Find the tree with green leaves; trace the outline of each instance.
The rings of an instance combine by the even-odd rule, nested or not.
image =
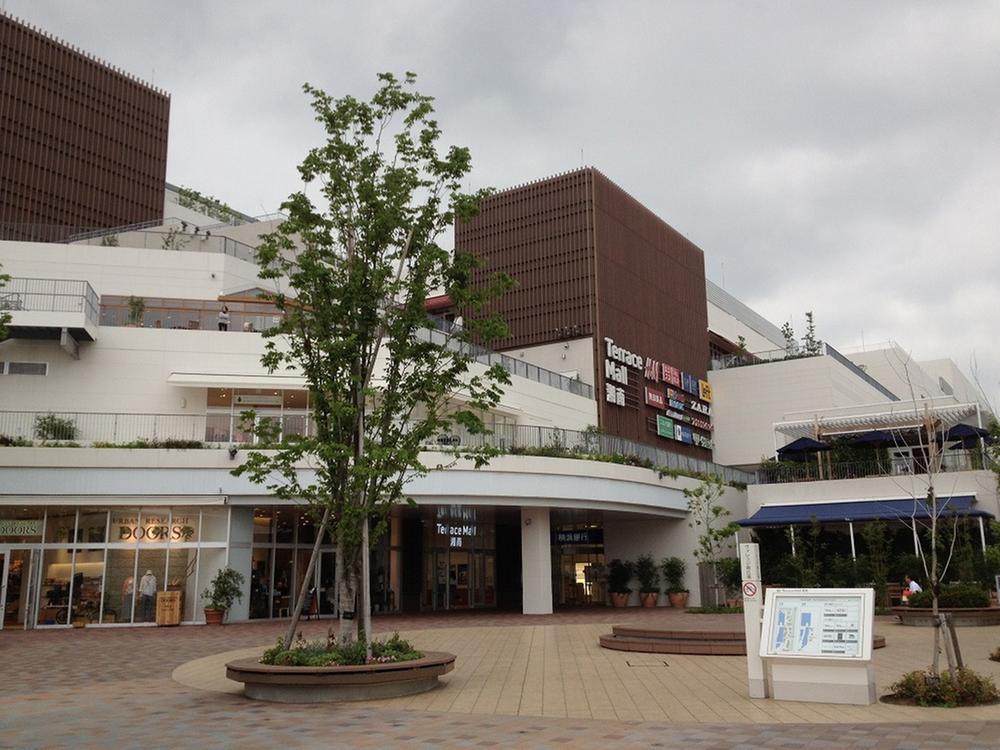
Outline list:
[[[814,315],[812,311],[805,312],[806,326],[806,332],[802,340],[805,353],[811,356],[819,355],[822,351],[822,341],[816,337],[816,329],[814,319]]]
[[[735,522],[725,520],[732,514],[727,508],[719,503],[726,490],[726,485],[718,475],[710,474],[695,488],[685,488],[684,494],[688,501],[689,526],[700,531],[694,555],[700,563],[710,565],[713,573],[713,580],[719,582],[718,563],[726,548],[731,544],[733,535],[737,532],[739,527]],[[714,606],[720,606],[717,585],[714,590]]]
[[[799,351],[799,346],[791,322],[787,320],[780,329],[785,343],[785,351],[786,357],[793,357],[797,355]]]
[[[508,332],[503,320],[482,311],[486,303],[512,286],[504,275],[476,287],[472,281],[477,260],[470,253],[442,249],[437,240],[456,221],[473,216],[486,193],[464,194],[460,185],[472,166],[467,148],[438,149],[440,130],[433,116],[432,99],[415,91],[415,75],[407,73],[403,79],[381,73],[379,90],[366,102],[349,95],[338,99],[306,84],[317,121],[325,128],[325,142],[310,151],[298,169],[305,185],[281,206],[288,218],[263,239],[256,252],[262,278],[273,279],[282,291],[266,296],[282,314],[279,324],[265,332],[266,347],[262,362],[270,372],[292,370],[305,376],[313,409],[311,434],[301,437],[287,436],[272,450],[253,450],[234,472],[266,486],[276,497],[305,503],[320,527],[284,643],[290,646],[306,598],[324,530],[332,531],[336,541],[337,593],[341,642],[357,638],[356,610],[360,610],[366,642],[371,644],[368,547],[386,531],[392,506],[404,500],[407,482],[430,471],[420,453],[440,432],[459,427],[473,435],[488,432],[487,413],[497,404],[509,377],[499,364],[489,367],[476,364],[465,341],[502,339]],[[464,314],[464,324],[445,341],[431,335],[425,299],[443,290]],[[468,459],[482,467],[495,453],[494,448],[456,448],[449,461]],[[319,190],[317,203],[306,194],[311,185]]]

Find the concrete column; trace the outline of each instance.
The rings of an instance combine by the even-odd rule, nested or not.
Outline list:
[[[241,601],[235,602],[232,609],[229,613],[227,620],[232,622],[249,620],[249,606],[251,577],[251,546],[253,535],[253,508],[248,506],[231,506],[229,544],[227,564],[233,569],[239,572],[244,576],[243,597]]]
[[[551,555],[550,513],[548,508],[521,508],[522,579],[523,614],[551,614],[553,610]]]

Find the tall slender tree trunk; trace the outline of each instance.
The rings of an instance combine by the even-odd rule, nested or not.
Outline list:
[[[291,648],[296,629],[299,623],[304,605],[310,590],[316,563],[324,532],[330,516],[330,510],[328,506],[324,511],[316,536],[303,581],[296,598],[296,602],[284,640],[285,649]]]
[[[341,643],[351,643],[356,639],[357,631],[357,587],[358,583],[357,564],[357,556],[343,555],[343,573],[341,577],[338,592],[340,614],[339,619],[339,633],[338,638]]]

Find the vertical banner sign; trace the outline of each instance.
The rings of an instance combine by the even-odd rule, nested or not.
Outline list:
[[[768,698],[768,693],[763,661],[760,654],[761,624],[763,609],[763,595],[760,570],[759,547],[757,543],[739,543],[739,553],[741,568],[742,588],[747,658],[749,697],[754,698]]]

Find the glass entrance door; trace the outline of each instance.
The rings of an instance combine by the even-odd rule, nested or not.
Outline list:
[[[32,598],[32,550],[0,547],[0,613],[0,629],[28,628],[33,626],[33,622],[31,602]]]

